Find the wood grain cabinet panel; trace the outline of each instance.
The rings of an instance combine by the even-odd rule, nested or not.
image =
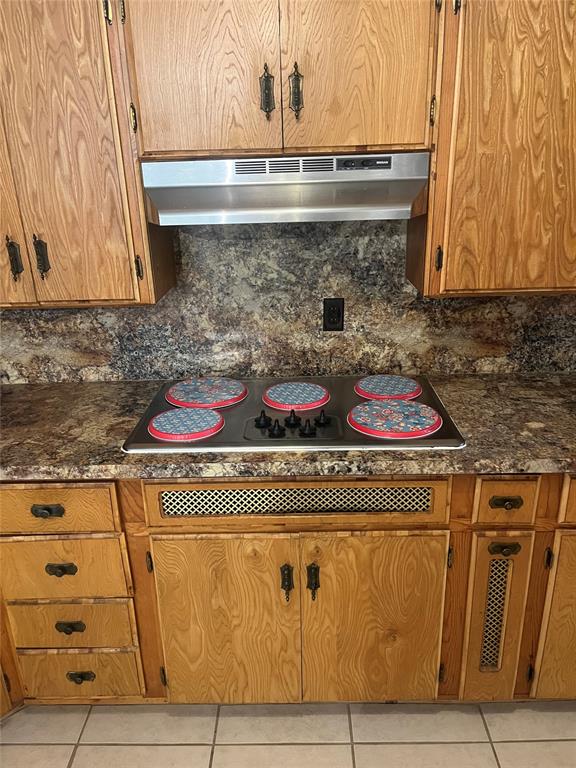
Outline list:
[[[141,694],[137,654],[133,652],[99,652],[95,653],[73,652],[30,652],[19,655],[18,659],[24,683],[25,693],[28,698],[67,698],[112,697],[136,695]],[[86,679],[75,682],[70,676],[87,674],[95,676],[91,679]]]
[[[540,698],[551,699],[557,698],[568,699],[576,698],[576,531],[557,531],[554,545],[555,561],[549,583],[538,655],[536,663],[536,676],[532,694]]]
[[[470,569],[468,601],[460,697],[467,700],[500,700],[513,698],[520,650],[532,555],[534,533],[512,532],[500,532],[474,533]]]
[[[300,607],[297,540],[288,535],[231,537],[153,536],[153,552],[170,700],[177,703],[192,702],[237,703],[298,701],[300,697]],[[294,568],[294,588],[287,599],[281,584],[281,568],[285,563]]]
[[[435,5],[433,0],[406,2],[402,0],[281,0],[282,73],[285,147],[292,148],[347,147],[354,149],[369,145],[426,146],[428,142],[430,99],[432,95]],[[302,78],[303,108],[297,120],[295,112],[290,110],[290,78],[296,62]]]
[[[131,0],[127,4],[127,31],[132,51],[133,95],[137,103],[142,153],[264,149],[282,148],[281,122],[280,67],[277,0],[221,0],[217,2],[178,0],[160,8],[156,0]],[[276,107],[268,119],[260,107],[260,80],[266,63],[275,80],[273,87]]]
[[[1,534],[14,533],[52,533],[113,531],[119,527],[119,523],[115,488],[113,484],[100,483],[96,484],[41,484],[7,485],[0,487],[0,530]]]
[[[514,291],[576,288],[576,3],[572,0],[468,0],[462,4],[458,48],[459,62],[456,73],[455,119],[452,128],[446,229],[444,243],[445,264],[442,291]]]
[[[505,525],[511,527],[518,525],[530,525],[534,523],[541,479],[537,477],[520,479],[488,478],[478,477],[476,481],[473,515],[472,520],[477,523],[491,525]]]
[[[576,525],[576,477],[567,475],[565,478],[562,496],[560,515],[560,522],[570,525]]]
[[[0,305],[11,304],[36,304],[36,296],[26,240],[21,221],[20,212],[4,128],[2,110],[0,110]],[[23,270],[15,279],[11,270],[8,246],[18,248],[22,264]]]
[[[101,3],[72,0],[64,2],[13,0],[0,4],[0,86],[10,154],[21,208],[26,244],[32,254],[33,236],[47,244],[50,269],[41,279],[38,270],[34,270],[36,294],[40,302],[59,302],[137,299],[136,279],[132,269],[131,239],[127,211],[126,193],[114,109],[107,40]]]
[[[6,600],[71,598],[80,597],[112,597],[127,596],[128,591],[122,546],[124,537],[100,534],[91,536],[69,536],[65,538],[52,536],[16,537],[1,539],[0,544],[0,582],[3,595]]]
[[[104,602],[66,602],[35,604],[8,604],[7,609],[16,648],[87,648],[110,647],[118,648],[131,646],[136,643],[132,628],[135,620],[130,614],[132,608],[128,600],[119,600]]]
[[[303,676],[303,699],[309,701],[413,699],[432,699],[436,697],[439,671],[444,590],[449,532],[403,533],[370,532],[363,534],[311,534],[302,536],[301,565]],[[319,567],[319,587],[314,594],[310,588],[308,569],[310,565]]]

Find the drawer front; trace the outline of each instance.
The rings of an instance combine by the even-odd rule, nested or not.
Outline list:
[[[120,536],[90,537],[59,538],[53,537],[26,539],[5,539],[0,542],[1,566],[1,586],[4,598],[8,600],[29,599],[55,599],[85,597],[119,597],[128,595]]]
[[[572,476],[566,476],[563,490],[560,514],[560,522],[567,524],[576,525],[576,477]]]
[[[16,648],[96,648],[100,647],[117,648],[129,647],[135,644],[132,628],[134,626],[131,601],[124,600],[110,603],[81,603],[75,602],[40,604],[8,604],[7,609]]]
[[[477,478],[475,492],[473,522],[492,525],[514,525],[525,524],[530,525],[534,523],[540,483],[539,478],[515,480],[484,478]]]
[[[65,652],[63,653],[32,653],[18,656],[26,697],[34,698],[85,697],[98,697],[139,695],[141,692],[136,652],[99,653],[83,653]]]
[[[242,524],[242,518],[256,518],[264,524],[279,522],[284,525],[288,520],[304,522],[313,518],[342,515],[353,515],[356,520],[378,517],[384,522],[393,524],[446,523],[448,516],[449,481],[445,479],[433,480],[397,481],[338,480],[301,482],[279,481],[200,483],[146,483],[144,487],[148,521],[151,526],[184,526],[209,527],[215,519]]]
[[[113,531],[118,529],[118,519],[115,489],[112,483],[104,484],[68,485],[61,484],[20,486],[0,486],[0,532],[4,534],[17,533],[52,533]]]

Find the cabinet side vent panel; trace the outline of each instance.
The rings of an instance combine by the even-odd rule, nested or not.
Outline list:
[[[353,487],[327,488],[268,488],[185,490],[164,491],[159,494],[163,517],[222,516],[253,514],[313,514],[333,512],[384,513],[432,513],[433,487],[419,486],[371,488]]]
[[[480,670],[488,672],[499,671],[501,664],[502,646],[505,610],[512,562],[506,559],[492,559],[490,562],[486,605],[480,663]]]

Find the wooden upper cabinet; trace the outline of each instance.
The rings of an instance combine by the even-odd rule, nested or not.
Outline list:
[[[429,118],[434,68],[433,64],[436,12],[434,0],[284,0],[280,0],[281,18],[283,103],[284,107],[284,136],[286,148],[357,148],[382,145],[414,148],[427,146],[429,138]],[[303,106],[298,118],[290,107],[295,81],[290,79],[296,63],[302,79],[300,83]]]
[[[319,534],[301,535],[301,582],[303,673],[303,697],[305,701],[366,701],[435,699],[437,693],[444,592],[448,545],[448,532],[430,532],[423,533],[371,532],[359,534]],[[310,567],[317,568],[317,589],[313,592],[313,577]]]
[[[118,129],[115,119],[107,38],[101,3],[82,0],[50,1],[12,0],[0,5],[0,85],[8,145],[22,215],[25,243],[33,256],[33,236],[46,244],[50,268],[42,280],[38,271],[34,269],[36,292],[39,302],[60,302],[116,300],[133,300],[137,297],[127,216],[127,205],[119,144]]]
[[[0,110],[0,304],[27,304],[36,302],[36,296],[26,242],[20,218],[20,213],[4,129],[2,112]],[[14,276],[9,255],[11,249],[16,255]],[[16,261],[19,254],[20,260],[23,271],[18,273],[20,267]]]
[[[280,149],[282,145],[281,124],[280,68],[277,0],[176,0],[160,5],[156,0],[131,0],[127,5],[127,31],[132,62],[133,98],[137,106],[141,152],[148,153],[265,149]],[[264,74],[265,64],[274,80],[272,87],[276,106],[268,119],[261,107],[260,77]]]
[[[450,21],[458,38],[446,43],[457,48],[455,118],[452,127],[444,238],[439,230],[437,242],[443,243],[445,264],[441,290],[459,292],[576,289],[576,2],[570,0],[468,0],[462,4],[459,24]],[[448,146],[442,162],[447,162]],[[440,110],[447,108],[445,98]]]

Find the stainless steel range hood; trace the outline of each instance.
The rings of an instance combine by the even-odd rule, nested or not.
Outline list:
[[[429,152],[302,157],[284,157],[142,162],[143,183],[147,194],[148,221],[161,225],[195,225],[206,224],[405,219],[426,213],[429,164]]]

